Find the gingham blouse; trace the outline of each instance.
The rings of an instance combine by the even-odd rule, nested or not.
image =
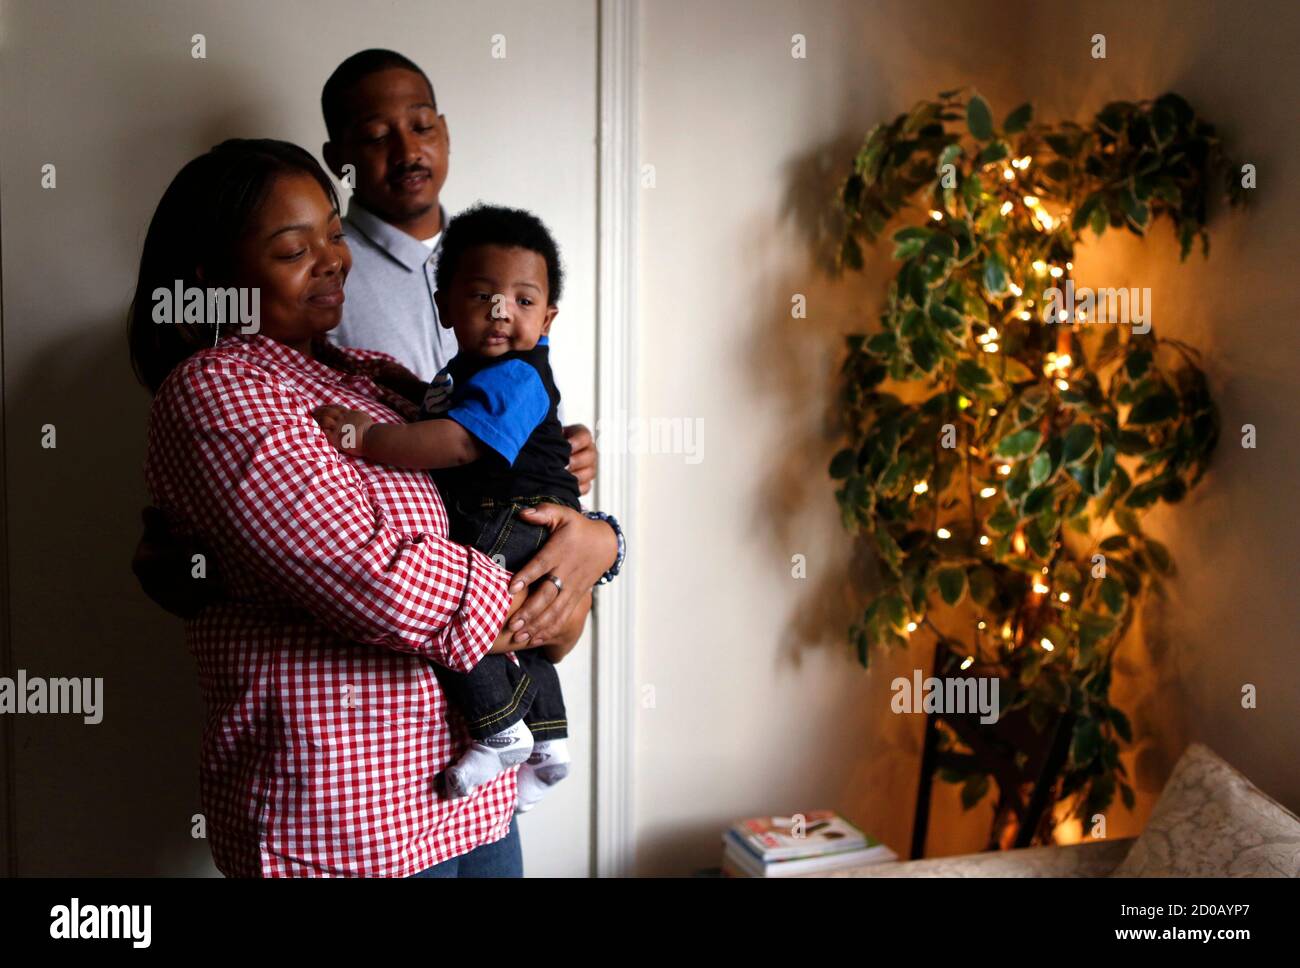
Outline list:
[[[223,600],[185,624],[207,708],[201,751],[200,790],[215,864],[227,876],[406,876],[506,835],[516,799],[516,768],[508,771],[463,800],[439,799],[433,777],[466,749],[469,739],[460,717],[449,709],[432,664],[467,672],[486,654],[507,613],[509,575],[481,553],[449,541],[445,508],[427,473],[385,467],[339,454],[320,431],[310,411],[328,402],[363,411],[384,422],[412,418],[416,408],[369,377],[389,356],[316,342],[313,359],[262,335],[232,335],[181,363],[157,392],[150,417],[146,478],[154,502],[165,511],[175,531],[209,548],[226,590]]]

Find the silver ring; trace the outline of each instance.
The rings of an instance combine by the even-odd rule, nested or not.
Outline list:
[[[563,582],[558,576],[552,575],[544,576],[545,580],[550,581],[556,587],[557,591],[563,591]]]

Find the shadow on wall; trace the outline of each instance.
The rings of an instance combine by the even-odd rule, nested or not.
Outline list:
[[[179,76],[175,62],[117,64],[92,100],[140,105],[138,125],[97,146],[98,179],[66,177],[61,165],[59,189],[39,201],[6,198],[6,228],[49,255],[43,271],[68,283],[53,293],[39,277],[6,280],[5,346],[11,351],[5,384],[8,442],[13,649],[15,666],[36,677],[103,677],[102,721],[93,726],[73,715],[14,716],[17,874],[215,874],[205,840],[192,835],[199,812],[198,753],[204,712],[193,661],[185,647],[182,624],[146,599],[129,568],[147,498],[142,473],[150,398],[131,375],[126,342],[126,316],[147,224],[165,188],[182,164],[227,137],[267,136],[269,124],[262,92],[246,91],[240,77],[209,64],[202,84],[226,92],[226,109],[190,118],[147,110],[160,78]],[[55,426],[56,447],[41,447],[42,427]],[[82,222],[85,232],[70,243],[64,236],[67,225]],[[43,223],[38,208],[49,203],[59,206]],[[84,318],[86,306],[101,306],[92,322]]]

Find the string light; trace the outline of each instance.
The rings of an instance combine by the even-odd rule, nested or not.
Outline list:
[[[987,498],[994,496],[997,492],[997,488],[992,486],[987,486],[980,490],[980,497]]]
[[[1064,270],[1058,266],[1052,266],[1050,270],[1050,275],[1054,278],[1059,278],[1064,275]]]
[[[1026,206],[1032,209],[1037,207],[1040,203],[1038,197],[1031,195],[1023,195],[1023,201]]]
[[[909,633],[917,630],[918,624],[914,621],[908,622],[906,628]]]
[[[1008,200],[1009,201],[1004,202],[1000,209],[1000,214],[1004,216],[1008,215],[1014,207],[1012,202]]]
[[[999,348],[998,344],[994,342],[988,342],[983,346],[984,352],[992,354],[998,352]]]
[[[920,481],[913,486],[913,492],[919,495],[925,494],[928,490],[928,483],[925,481]]]
[[[1058,597],[1062,603],[1068,603],[1071,598],[1070,594],[1067,592],[1061,592]]]
[[[1008,288],[1014,295],[1018,297],[1023,294],[1023,289],[1019,286],[1014,283],[1008,283]]]
[[[1018,314],[1018,318],[1024,321],[1028,321],[1032,318],[1032,314],[1027,310],[1023,310]]]
[[[951,537],[951,533],[948,529],[940,527],[936,532],[937,537],[943,540],[947,540]]]
[[[1050,590],[1048,586],[1039,581],[1035,581],[1033,588],[1034,593],[1039,594],[1045,594]]]
[[[1009,640],[1012,638],[1013,631],[1010,622],[1006,622],[1002,627],[1001,634],[1004,639]]]
[[[971,656],[967,656],[960,666],[960,670],[965,670],[969,668],[974,662],[974,658]]]
[[[985,630],[987,627],[987,623],[982,620],[977,623],[977,628],[980,630]]]
[[[1070,271],[1074,270],[1073,269],[1073,265],[1071,261],[1067,261],[1066,265],[1066,269]]]
[[[1047,264],[1042,260],[1036,260],[1032,264],[1032,268],[1039,273],[1047,272]]]
[[[943,213],[937,210],[932,210],[928,213],[932,219],[936,221],[941,221],[943,218]]]
[[[1057,389],[1063,392],[1070,390],[1070,386],[1067,380],[1063,379],[1058,379],[1056,382]]]
[[[1006,464],[1002,464],[997,467],[997,472],[999,475],[1006,476],[1011,473],[1011,469],[1010,465]]]
[[[986,535],[981,535],[978,543],[982,546],[987,546],[990,542],[990,538]]]
[[[1005,180],[1010,181],[1014,179],[1015,175],[1014,171],[1008,167],[1004,167],[1003,172],[1003,176]]]
[[[1054,651],[1055,646],[1048,638],[1044,637],[1040,640],[1040,644],[1044,651],[1049,652]]]

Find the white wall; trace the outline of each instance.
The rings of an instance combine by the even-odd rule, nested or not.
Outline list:
[[[3,336],[13,662],[35,675],[104,676],[106,714],[100,727],[52,716],[15,719],[18,873],[211,873],[206,845],[190,839],[190,816],[198,811],[197,752],[202,710],[192,661],[183,647],[180,623],[161,614],[138,590],[127,566],[138,534],[147,396],[131,379],[125,345],[125,318],[146,225],[166,184],[185,161],[226,137],[283,137],[317,152],[325,137],[318,99],[324,79],[345,56],[369,46],[390,47],[409,55],[430,74],[452,133],[452,166],[443,201],[451,212],[480,198],[532,208],[548,222],[562,246],[570,281],[555,333],[557,372],[569,420],[592,423],[594,402],[596,14],[595,1],[357,3],[340,0],[85,3],[65,0],[0,0],[0,202],[3,212]],[[585,643],[561,667],[577,753],[572,777],[521,823],[528,874],[585,875],[590,865],[590,643]],[[57,450],[40,449],[40,427],[57,425]],[[40,167],[57,165],[57,189],[41,190]],[[191,37],[206,35],[207,60],[190,58]],[[491,58],[492,35],[506,35],[506,59]]]
[[[1292,721],[1300,702],[1293,582],[1300,528],[1290,506],[1298,471],[1288,408],[1298,358],[1289,277],[1296,247],[1296,143],[1292,117],[1294,4],[1272,3],[1035,4],[1011,2],[697,2],[656,0],[642,6],[641,161],[655,166],[655,187],[641,194],[641,417],[696,417],[704,423],[704,461],[645,454],[639,462],[638,679],[655,703],[638,711],[637,814],[639,871],[648,874],[684,872],[718,863],[720,830],[734,818],[831,806],[856,820],[904,854],[909,846],[923,722],[888,712],[890,679],[930,665],[931,642],[882,658],[866,673],[848,655],[844,631],[865,600],[875,563],[853,558],[825,469],[836,446],[835,397],[843,334],[874,326],[891,267],[883,244],[863,275],[835,281],[817,261],[817,224],[866,130],[942,89],[974,84],[1002,113],[1030,98],[1043,116],[1085,118],[1110,99],[1154,96],[1172,87],[1187,96],[1262,171],[1257,210],[1216,220],[1214,255],[1180,265],[1166,227],[1145,243],[1108,238],[1078,258],[1081,280],[1154,287],[1157,332],[1202,346],[1227,430],[1252,421],[1260,427],[1260,449],[1245,452],[1226,434],[1214,471],[1193,497],[1154,520],[1182,568],[1163,618],[1124,647],[1115,693],[1134,714],[1138,741],[1124,757],[1140,788],[1136,812],[1111,811],[1110,836],[1137,833],[1186,741],[1202,738],[1291,808],[1300,807],[1299,738]],[[953,789],[939,783],[932,815],[931,856],[981,849],[988,830],[988,804],[962,817]],[[1238,702],[1243,681],[1260,685],[1260,708],[1245,713]],[[1108,34],[1109,60],[1089,59],[1090,36]],[[791,319],[792,294],[808,296],[808,319]],[[789,56],[793,33],[807,35],[807,60]],[[790,577],[793,554],[807,555],[807,580]]]

